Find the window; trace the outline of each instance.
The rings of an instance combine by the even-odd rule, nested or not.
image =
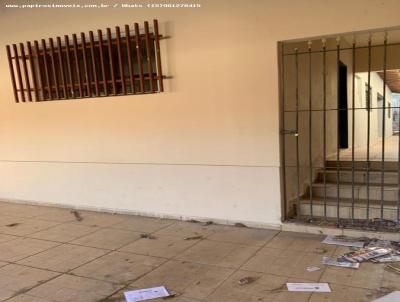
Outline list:
[[[369,111],[371,110],[372,96],[372,88],[370,85],[369,87],[367,83],[365,85],[365,108],[368,112]]]
[[[12,45],[13,55],[11,53],[11,46],[6,46],[15,98],[16,102],[58,100],[134,94],[154,93],[163,91],[163,78],[161,64],[160,45],[159,41],[163,37],[158,34],[158,21],[154,20],[153,32],[150,31],[148,22],[144,22],[144,30],[141,34],[139,26],[136,22],[132,33],[127,24],[122,33],[118,26],[113,33],[109,27],[105,33],[100,29],[94,34],[91,30],[87,36],[82,32],[79,37],[74,33],[71,38],[66,35],[60,38],[30,42],[26,44]]]

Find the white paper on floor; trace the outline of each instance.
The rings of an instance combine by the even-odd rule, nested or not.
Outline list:
[[[383,297],[374,300],[371,302],[399,302],[400,300],[400,291],[395,291]]]
[[[331,290],[328,284],[329,283],[286,283],[288,290],[288,291],[305,292],[331,292]]]
[[[320,268],[315,266],[309,266],[311,267],[307,267],[306,269],[308,272],[312,272],[320,270]]]
[[[345,238],[339,238],[334,236],[330,236],[328,235],[322,242],[322,243],[334,245],[346,246],[357,247],[361,248],[364,247],[364,242],[360,241],[357,241]]]
[[[166,297],[170,295],[167,290],[164,286],[159,286],[161,287],[157,287],[142,289],[125,292],[124,293],[125,298],[127,302],[145,301],[157,298]]]
[[[332,259],[328,257],[323,257],[321,263],[326,265],[335,266],[341,267],[350,268],[356,269],[359,268],[360,263],[342,262],[340,262],[334,259]]]

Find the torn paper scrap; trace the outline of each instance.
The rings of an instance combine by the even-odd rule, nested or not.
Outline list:
[[[356,262],[357,263],[345,262],[340,262],[334,259],[327,257],[323,257],[321,263],[326,265],[342,267],[347,268],[352,268],[356,269],[359,267],[360,263]]]
[[[387,255],[380,257],[371,259],[371,262],[378,263],[385,263],[396,262],[400,262],[400,256],[399,254],[395,254],[393,255]]]
[[[371,248],[367,248],[361,249],[347,253],[344,254],[339,257],[338,258],[339,261],[358,262],[362,262],[371,259],[379,257],[390,254],[393,250],[386,248],[373,247],[369,247]]]
[[[377,299],[376,299],[371,302],[396,302],[400,301],[400,291],[395,291],[387,295]]]
[[[365,242],[355,240],[350,238],[333,236],[327,236],[322,242],[322,243],[334,245],[346,246],[353,247],[357,247],[361,248],[364,247]]]
[[[309,266],[311,267],[307,267],[306,270],[309,272],[314,272],[320,270],[320,268],[315,266]]]
[[[288,290],[288,291],[307,292],[331,292],[331,290],[328,284],[329,283],[286,283]]]
[[[144,301],[163,297],[167,297],[170,295],[166,288],[163,286],[159,286],[161,287],[157,287],[142,289],[125,292],[124,293],[125,298],[127,302],[129,302]]]

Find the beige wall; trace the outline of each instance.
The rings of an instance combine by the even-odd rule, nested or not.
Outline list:
[[[7,10],[3,8],[0,12],[0,177],[5,180],[0,185],[0,197],[79,206],[125,210],[156,215],[191,216],[214,218],[226,221],[247,221],[258,225],[278,224],[280,220],[279,153],[279,107],[277,41],[398,25],[397,16],[400,6],[398,1],[359,0],[347,1],[293,0],[274,1],[213,0],[201,1],[202,9],[126,9],[104,10]],[[27,104],[14,104],[4,48],[6,44],[49,37],[152,19],[159,18],[161,34],[171,37],[162,42],[163,65],[165,73],[173,78],[166,81],[166,94]]]

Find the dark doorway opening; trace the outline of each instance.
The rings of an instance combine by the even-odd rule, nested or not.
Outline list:
[[[338,80],[338,122],[339,148],[348,148],[348,109],[347,86],[347,66],[343,63],[339,61]]]

